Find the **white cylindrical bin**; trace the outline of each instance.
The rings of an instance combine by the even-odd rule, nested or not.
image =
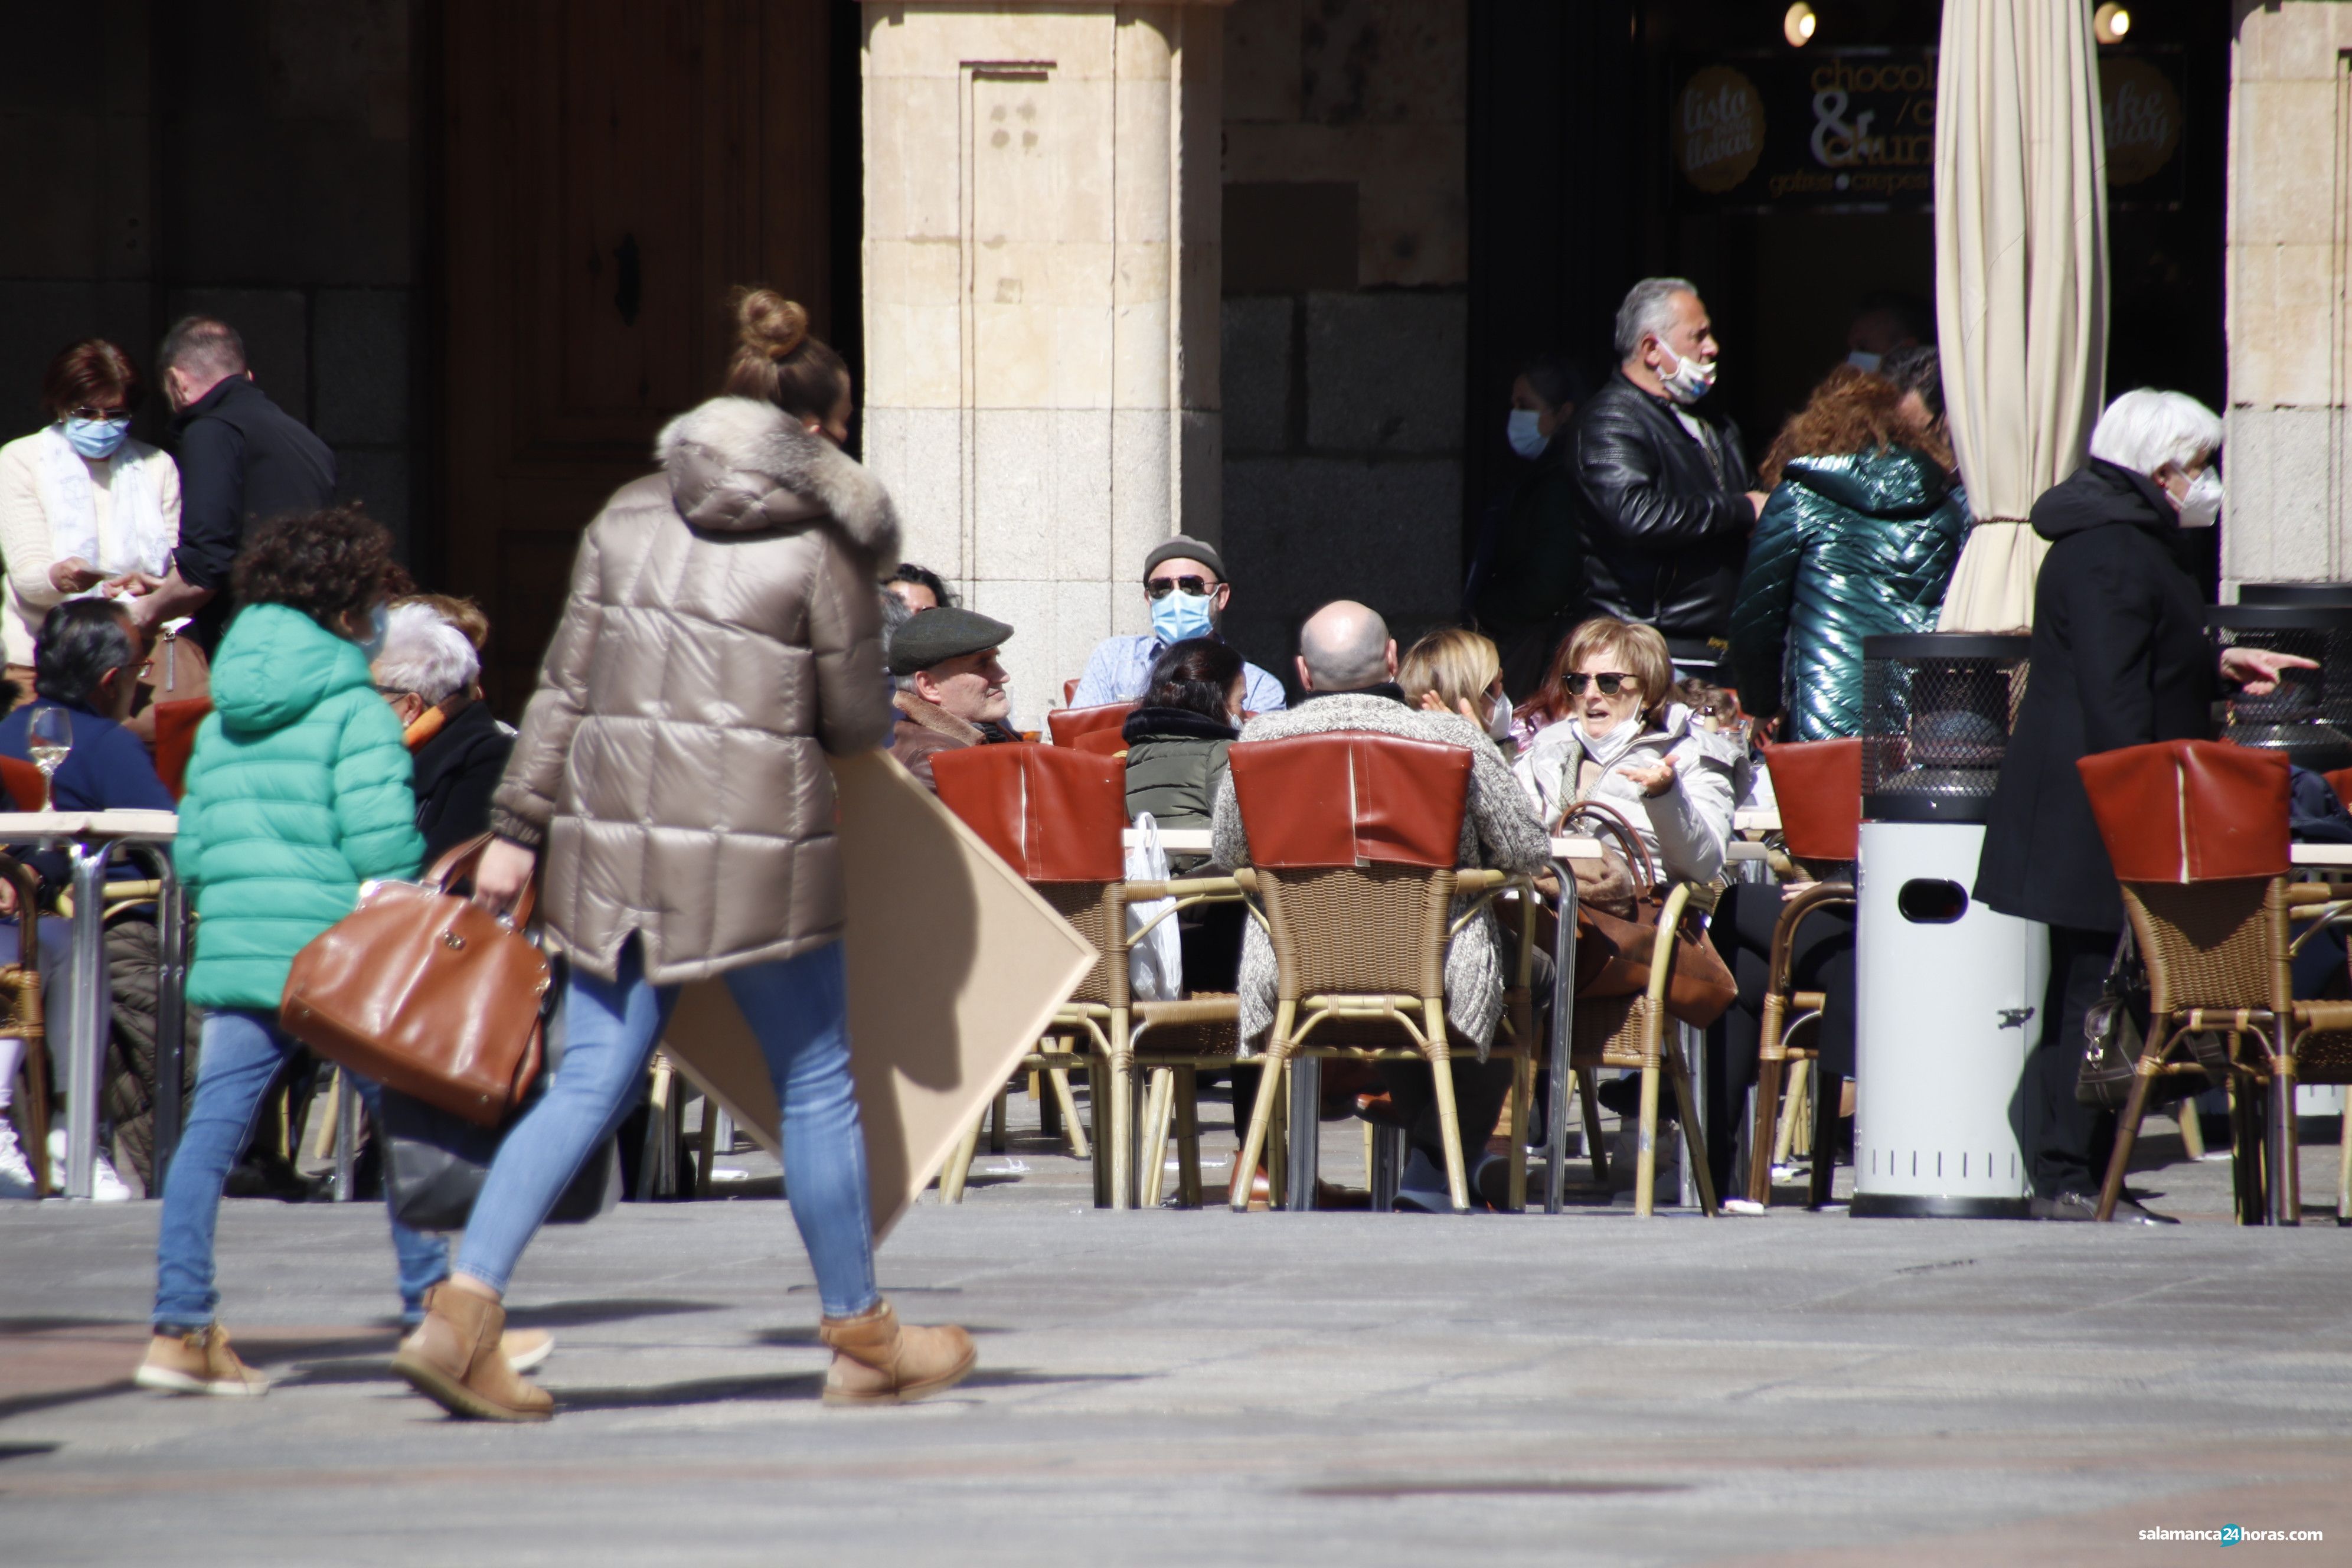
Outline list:
[[[1853,1215],[1861,1216],[2026,1217],[2032,1176],[2020,1145],[2013,1108],[2024,1058],[2039,1039],[2049,957],[2043,927],[1979,906],[1970,896],[1985,830],[1972,822],[1870,822],[1861,826],[1856,959],[1858,996]]]

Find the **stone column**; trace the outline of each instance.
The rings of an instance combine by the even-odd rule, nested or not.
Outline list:
[[[2237,0],[2230,124],[2227,264],[2230,406],[2225,456],[2224,596],[2244,581],[2352,580],[2352,5],[2321,0]]]
[[[892,489],[907,526],[907,555],[949,577],[971,605],[1016,627],[1006,651],[1019,721],[1035,728],[1100,637],[1149,626],[1139,584],[1144,552],[1172,532],[1217,539],[1219,521],[1220,80],[1223,0],[1158,4],[877,3],[864,9],[866,385],[862,389],[865,458]]]

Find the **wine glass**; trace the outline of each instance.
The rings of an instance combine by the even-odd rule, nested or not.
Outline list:
[[[67,709],[52,705],[36,709],[29,717],[28,747],[33,760],[44,777],[44,813],[54,810],[53,796],[54,775],[69,753],[72,742],[70,718]]]

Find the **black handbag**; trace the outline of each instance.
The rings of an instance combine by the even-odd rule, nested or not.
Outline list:
[[[400,1222],[421,1231],[452,1231],[465,1229],[491,1162],[507,1131],[534,1104],[561,1058],[564,1036],[563,984],[551,986],[551,1005],[545,1020],[545,1068],[525,1100],[500,1128],[487,1128],[391,1089],[381,1090],[382,1170],[391,1212]],[[608,1140],[590,1155],[547,1216],[547,1224],[583,1224],[609,1210],[618,1200],[622,1183],[616,1140]]]
[[[2142,1023],[2150,1007],[2150,988],[2129,927],[2122,932],[2099,999],[2084,1015],[2083,1056],[2075,1090],[2077,1103],[2105,1110],[2122,1110],[2126,1105],[2146,1041]],[[2228,1081],[2228,1049],[2221,1033],[2206,1031],[2186,1037],[2186,1042],[2212,1086]],[[2158,1074],[2146,1103],[2150,1106],[2164,1105],[2200,1091],[2202,1087],[2182,1074]]]

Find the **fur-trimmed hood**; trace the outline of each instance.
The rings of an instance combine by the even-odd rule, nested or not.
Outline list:
[[[751,532],[831,517],[851,542],[874,558],[877,576],[894,570],[898,562],[901,529],[886,489],[869,471],[821,436],[812,435],[783,411],[762,400],[721,395],[681,415],[661,429],[655,454],[669,478],[673,501],[680,516],[696,528],[717,532]]]

